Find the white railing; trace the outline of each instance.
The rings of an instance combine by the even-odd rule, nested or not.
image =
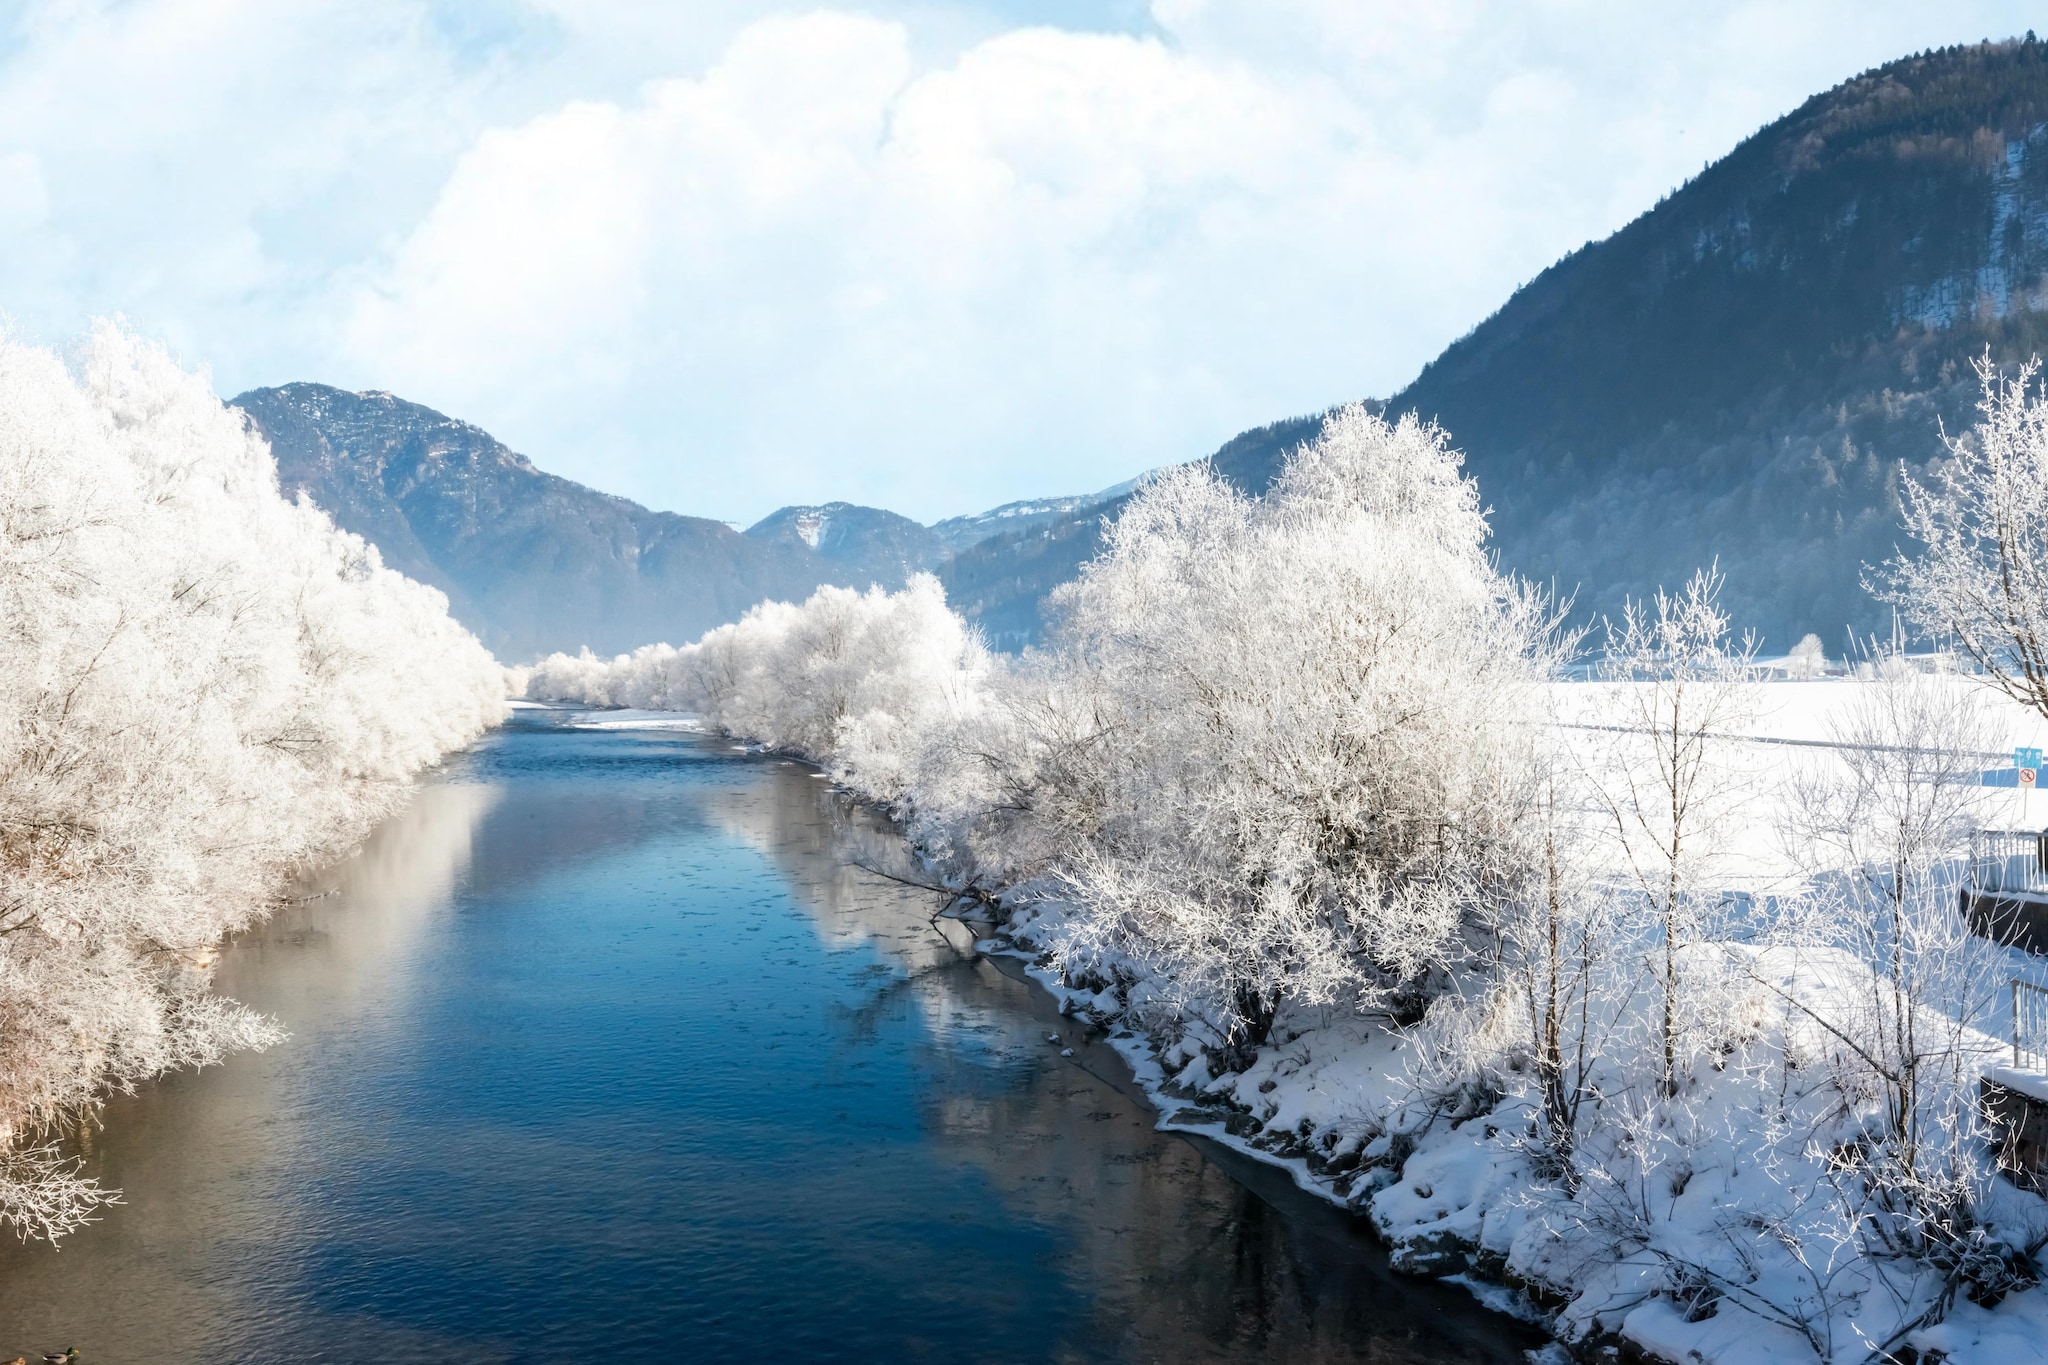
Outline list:
[[[1972,837],[1969,882],[1972,891],[1999,894],[2024,894],[2048,897],[2048,834],[2026,831],[1983,830]]]

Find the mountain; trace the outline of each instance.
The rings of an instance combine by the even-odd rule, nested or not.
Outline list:
[[[1860,589],[1861,565],[1882,561],[1899,541],[1898,478],[1941,454],[1940,433],[1968,428],[1977,394],[1973,357],[2016,366],[2048,345],[2048,46],[2031,39],[1925,53],[1865,73],[1771,124],[1622,231],[1557,263],[1431,364],[1392,403],[1440,420],[1462,445],[1490,503],[1502,558],[1530,577],[1582,584],[1588,606],[1607,611],[1718,556],[1728,575],[1727,605],[1784,647],[1810,629],[1836,647],[1846,631],[1885,631],[1890,615]]]
[[[585,645],[607,654],[659,639],[686,640],[737,616],[763,597],[799,597],[846,574],[808,548],[743,535],[720,521],[653,511],[542,471],[479,428],[383,392],[353,393],[316,383],[248,391],[232,400],[271,442],[285,493],[303,492],[341,525],[378,545],[386,563],[448,593],[454,614],[503,659],[516,660]]]
[[[1969,362],[1982,355],[2014,367],[2048,346],[2048,46],[2030,39],[1911,56],[1855,78],[1764,129],[1622,231],[1557,263],[1431,364],[1391,404],[1440,420],[1464,448],[1490,504],[1502,559],[1530,577],[1580,585],[1585,605],[1606,611],[1719,556],[1733,613],[1785,646],[1809,629],[1836,647],[1847,630],[1884,632],[1890,615],[1860,589],[1861,566],[1883,560],[1899,542],[1899,476],[1941,455],[1941,432],[1968,428],[1979,388]]]
[[[1589,618],[1720,559],[1731,613],[1781,648],[1811,630],[1837,651],[1848,633],[1887,632],[1890,613],[1861,589],[1862,566],[1884,560],[1899,541],[1899,476],[1941,455],[1941,432],[1968,428],[1977,392],[1973,357],[2011,367],[2048,348],[2048,45],[2029,39],[1920,53],[1857,76],[1769,125],[1620,231],[1557,262],[1436,359],[1386,407],[1438,420],[1464,451],[1492,515],[1503,565],[1571,593]],[[1036,598],[1092,548],[1092,529],[1078,522],[1039,530],[1046,544],[991,540],[947,571],[959,605],[1017,639],[1036,633]],[[1315,428],[1300,419],[1245,434],[1212,456],[1219,470],[1252,491],[1265,487],[1285,451]]]
[[[1104,503],[1093,503],[1026,527],[1009,530],[960,551],[937,570],[950,604],[972,625],[979,628],[992,648],[1015,653],[1040,640],[1044,626],[1044,598],[1057,586],[1074,578],[1100,547],[1104,524],[1117,518],[1127,498],[1119,497]]]
[[[893,512],[841,502],[813,506],[784,507],[745,531],[747,538],[795,553],[798,546],[814,554],[855,586],[865,588],[870,582],[896,589],[913,573],[931,569],[947,555],[947,544],[935,530]]]

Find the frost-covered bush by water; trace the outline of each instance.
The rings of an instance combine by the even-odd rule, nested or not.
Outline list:
[[[1056,663],[1091,706],[1094,807],[1073,831],[1061,871],[1073,909],[1050,939],[1070,973],[1127,966],[1157,981],[1173,1016],[1219,1032],[1233,1070],[1267,1040],[1280,1007],[1336,1004],[1398,1012],[1417,1010],[1437,977],[1466,958],[1494,899],[1514,880],[1512,827],[1549,632],[1541,603],[1497,574],[1486,557],[1478,495],[1440,433],[1409,418],[1393,426],[1356,407],[1332,417],[1318,441],[1298,452],[1265,498],[1248,499],[1202,468],[1174,471],[1149,486],[1111,532],[1104,552],[1056,601],[1062,617]]]
[[[381,566],[375,551],[309,506],[282,499],[269,450],[242,419],[154,347],[102,325],[69,367],[47,351],[0,340],[0,1129],[0,1217],[25,1235],[59,1236],[104,1197],[43,1143],[108,1090],[275,1038],[275,1026],[205,989],[218,941],[277,903],[293,873],[346,851],[401,800],[413,776],[503,716],[503,675],[487,652],[448,616],[444,596]]]

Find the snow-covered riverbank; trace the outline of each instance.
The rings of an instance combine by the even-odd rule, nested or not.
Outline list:
[[[1288,1171],[1300,1188],[1370,1219],[1401,1271],[1465,1283],[1483,1305],[1556,1330],[1575,1358],[1597,1359],[1620,1342],[1643,1359],[1746,1365],[1807,1358],[1816,1352],[1803,1331],[1767,1312],[1712,1292],[1687,1303],[1662,1289],[1674,1258],[1710,1265],[1727,1248],[1727,1229],[1800,1224],[1822,1251],[1786,1245],[1774,1266],[1752,1252],[1741,1259],[1757,1278],[1796,1274],[1840,1310],[1831,1326],[1861,1356],[1908,1346],[1925,1358],[1998,1364],[2048,1359],[2048,1290],[2029,1288],[1989,1305],[1957,1301],[1938,1324],[1901,1332],[1932,1305],[1933,1284],[1856,1257],[1835,1208],[1813,1206],[1829,1175],[1809,1141],[1837,1102],[1824,1083],[1800,1086],[1784,1032],[1765,1028],[1740,1052],[1685,1078],[1686,1094],[1701,1123],[1684,1141],[1644,1213],[1659,1235],[1655,1247],[1594,1269],[1554,1259],[1568,1240],[1556,1225],[1561,1198],[1556,1179],[1534,1169],[1529,1148],[1537,1123],[1532,1095],[1479,1096],[1455,1110],[1417,1085],[1416,1039],[1369,1021],[1320,1011],[1281,1019],[1274,1041],[1244,1071],[1211,1077],[1201,1053],[1184,1042],[1167,1048],[1125,1026],[1113,997],[1068,983],[1033,951],[1029,923],[982,946],[1033,961],[1027,972],[1080,1020],[1102,1027],[1159,1109],[1161,1129],[1193,1133]],[[2048,1229],[2048,1211],[2038,1197],[2005,1187],[2000,1196],[2001,1231],[2024,1243]],[[1805,963],[1760,963],[1820,993]],[[1570,1232],[1583,1232],[1584,1212],[1569,1209]],[[1986,1061],[2005,1055],[1999,1042],[1986,1038]],[[1793,1051],[1814,1040],[1792,1036]]]

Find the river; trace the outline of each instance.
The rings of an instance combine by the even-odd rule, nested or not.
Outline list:
[[[1161,1134],[1112,1049],[1084,1038],[1041,992],[933,927],[934,897],[849,866],[844,851],[859,821],[811,770],[685,732],[575,729],[564,711],[527,711],[456,759],[309,900],[232,942],[219,963],[218,988],[282,1020],[288,1042],[112,1100],[100,1128],[74,1135],[90,1169],[127,1198],[59,1248],[0,1244],[0,1356],[78,1346],[82,1361],[1106,1361],[1518,1361],[1540,1338],[1451,1287],[1397,1278],[1357,1220],[1298,1193],[1283,1176],[1188,1138]]]

